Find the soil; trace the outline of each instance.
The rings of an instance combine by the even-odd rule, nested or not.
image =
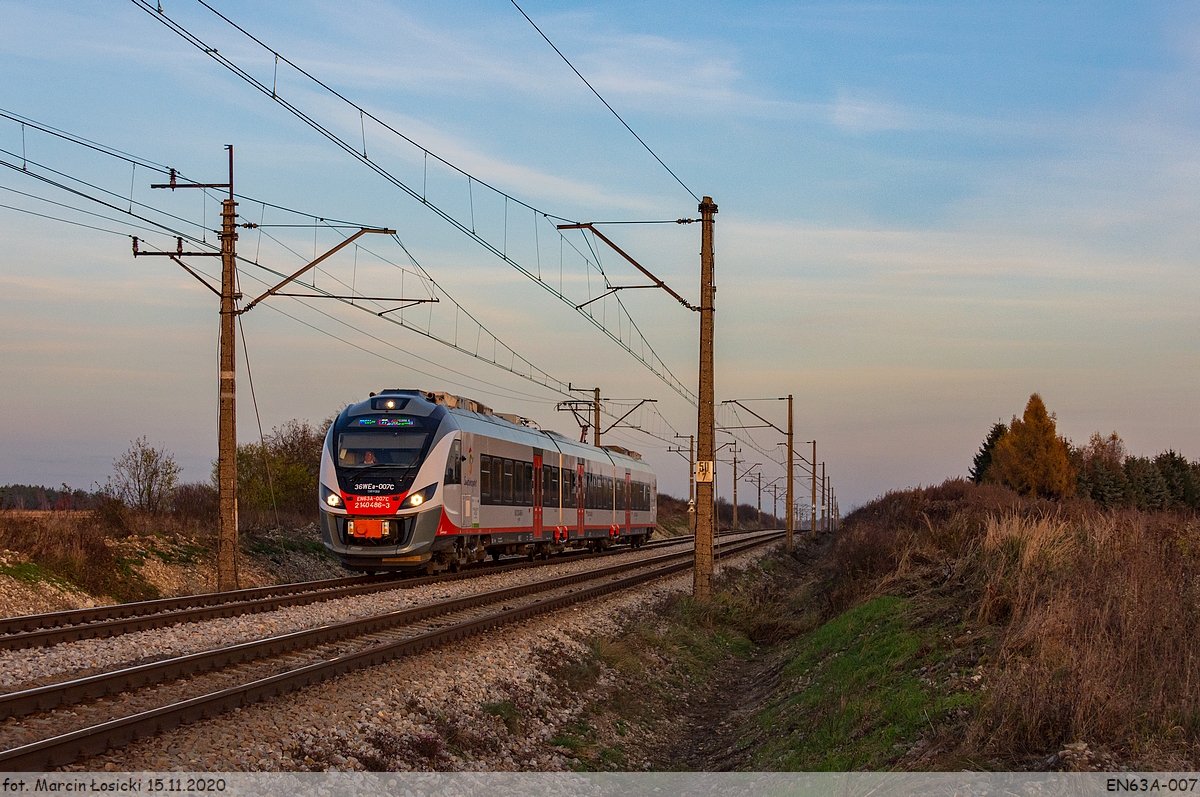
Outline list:
[[[718,665],[711,677],[711,688],[705,690],[710,697],[699,697],[683,716],[684,733],[652,759],[656,769],[676,769],[686,771],[735,771],[743,769],[749,764],[752,747],[746,725],[764,706],[778,688],[782,663],[777,653],[745,660],[727,659]]]
[[[650,757],[655,769],[691,771],[735,771],[745,769],[749,764],[759,731],[750,722],[777,693],[784,664],[783,643],[770,647],[760,647],[748,660],[730,656],[715,665],[702,691],[689,695],[681,722],[676,723],[664,746]],[[797,577],[802,581],[818,576],[818,570],[832,551],[834,535],[824,535],[809,549]]]

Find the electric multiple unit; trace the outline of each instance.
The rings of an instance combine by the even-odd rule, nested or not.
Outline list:
[[[616,542],[640,546],[656,527],[656,479],[653,471],[636,453],[614,446],[597,448],[533,426],[526,418],[496,413],[471,399],[415,390],[386,390],[342,411],[328,431],[319,472],[322,541],[349,569],[370,572],[423,569],[430,573],[505,553],[540,557],[567,548],[603,549]]]

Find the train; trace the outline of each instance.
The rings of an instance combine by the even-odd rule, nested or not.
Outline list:
[[[497,412],[475,400],[442,392],[387,388],[345,408],[332,423],[324,441],[319,476],[321,541],[351,571],[370,573],[423,571],[431,574],[506,555],[542,558],[569,549],[601,550],[620,543],[639,548],[657,529],[657,486],[655,472],[637,453],[618,446],[592,446],[542,428],[528,418]]]

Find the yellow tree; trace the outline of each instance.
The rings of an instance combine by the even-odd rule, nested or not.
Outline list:
[[[1055,498],[1070,494],[1075,488],[1076,476],[1070,462],[1068,443],[1056,434],[1056,417],[1048,412],[1040,396],[1036,393],[1031,395],[1021,419],[1013,418],[1009,431],[997,442],[993,451],[991,473],[994,478],[1020,493]]]

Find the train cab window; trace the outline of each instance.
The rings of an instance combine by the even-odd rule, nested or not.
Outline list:
[[[461,443],[461,439],[455,439],[451,444],[444,477],[444,483],[447,485],[456,484],[461,484],[461,472],[462,468]]]
[[[487,455],[480,455],[480,491],[482,504],[492,504],[496,502],[492,493],[492,480],[491,476],[492,464],[491,458]]]
[[[503,459],[503,486],[501,503],[511,506],[514,502],[514,482],[513,461],[510,459]]]

